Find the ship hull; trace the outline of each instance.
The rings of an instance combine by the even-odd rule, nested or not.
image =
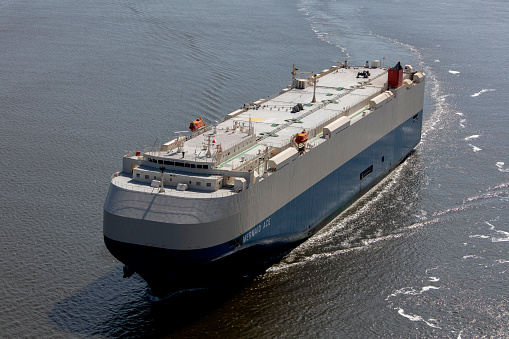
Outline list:
[[[250,201],[274,200],[272,204],[278,207],[274,210],[261,206],[261,209],[271,211],[262,215],[253,204],[251,214],[238,214],[234,207],[238,205],[239,201],[231,204],[231,214],[227,217],[217,219],[214,224],[236,231],[223,236],[221,242],[217,242],[211,246],[195,246],[200,248],[167,248],[118,239],[113,232],[105,232],[105,243],[111,253],[119,260],[135,271],[157,291],[180,288],[186,284],[217,279],[234,274],[245,274],[245,269],[255,271],[271,264],[291,249],[315,233],[385,177],[409,155],[420,141],[422,125],[422,107],[417,113],[405,112],[406,120],[336,168],[300,192],[296,189],[282,194],[293,196],[290,201],[281,203],[281,196],[272,197],[269,190],[261,185],[256,185],[245,192],[253,191],[244,203],[247,209]],[[147,223],[147,227],[153,227],[154,221],[138,220],[117,214],[105,208],[104,217],[105,231],[107,224],[116,228],[124,224]],[[292,172],[292,185],[306,187],[306,183],[300,183],[298,175]],[[160,230],[165,227],[164,222],[156,222]],[[256,219],[248,216],[256,214]]]

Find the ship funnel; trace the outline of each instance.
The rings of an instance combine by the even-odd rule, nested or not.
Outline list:
[[[397,88],[401,86],[402,85],[403,77],[403,67],[402,67],[400,62],[398,62],[393,68],[389,69],[388,78],[388,84],[389,88]]]

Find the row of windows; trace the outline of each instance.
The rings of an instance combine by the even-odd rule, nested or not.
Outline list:
[[[177,162],[165,160],[160,160],[156,159],[148,158],[148,161],[151,162],[173,166],[188,167],[193,168],[204,169],[208,169],[208,165],[195,164],[191,163]]]
[[[206,183],[207,188],[208,187],[211,187],[211,183]],[[201,185],[201,182],[196,182],[196,185],[199,186]]]
[[[136,177],[139,178],[140,178],[140,173],[136,173]],[[145,175],[145,179],[150,179],[149,175]],[[154,176],[154,180],[156,180],[156,176]]]
[[[149,175],[145,175],[145,179],[150,179],[150,176]],[[201,182],[196,182],[197,187],[198,186],[201,186]],[[211,187],[211,183],[206,183],[207,188],[208,187]],[[136,173],[136,177],[139,178],[140,178],[140,173]],[[154,180],[158,179],[156,178],[158,177],[154,176]],[[192,184],[192,181],[189,181],[189,184]],[[172,178],[170,178],[169,181],[172,181]]]

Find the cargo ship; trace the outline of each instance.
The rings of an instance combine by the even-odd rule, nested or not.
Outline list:
[[[275,95],[249,103],[229,114],[222,121],[206,122],[200,117],[192,117],[188,131],[177,132],[175,139],[141,151],[135,151],[123,157],[122,170],[113,174],[104,207],[104,242],[111,254],[124,264],[124,277],[137,273],[148,283],[154,294],[192,284],[271,261],[313,235],[387,175],[410,155],[421,138],[425,74],[408,65],[385,68],[377,60],[353,67],[344,61],[318,73],[298,72],[293,66],[291,84]]]

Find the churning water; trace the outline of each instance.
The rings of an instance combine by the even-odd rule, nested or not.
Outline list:
[[[506,1],[453,0],[357,2],[316,0],[239,2],[223,1],[151,1],[0,0],[0,157],[2,176],[0,199],[1,252],[0,259],[0,332],[2,337],[135,337],[166,336],[387,338],[434,337],[467,338],[509,336],[508,282],[509,262],[509,187],[508,88],[505,74],[509,5]],[[305,242],[264,273],[210,293],[206,291],[182,291],[169,302],[152,303],[145,283],[138,276],[123,280],[121,266],[104,247],[102,235],[102,209],[111,174],[120,168],[122,153],[152,145],[157,137],[168,140],[198,115],[211,122],[247,103],[276,93],[290,81],[292,63],[303,70],[318,71],[345,60],[356,64],[380,58],[386,67],[401,62],[424,70],[428,75],[422,143],[404,164],[315,236]]]

